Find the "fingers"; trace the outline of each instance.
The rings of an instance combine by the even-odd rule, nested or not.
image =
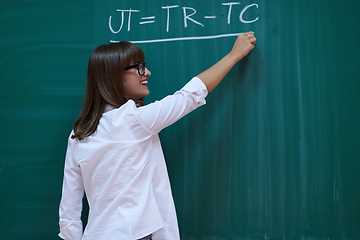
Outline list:
[[[249,38],[254,37],[254,32],[250,31],[251,32],[247,32],[243,33],[243,35]]]
[[[252,46],[253,45],[257,44],[256,43],[256,37],[255,36],[252,38],[250,38]]]
[[[248,39],[250,40],[251,44],[255,45],[256,41],[256,36],[255,38],[254,32],[250,32],[252,31],[244,33],[243,32],[243,36]]]

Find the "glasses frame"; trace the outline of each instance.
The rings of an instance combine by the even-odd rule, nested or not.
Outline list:
[[[133,68],[137,68],[138,72],[139,75],[142,76],[144,75],[146,70],[145,71],[146,66],[146,62],[142,62],[132,65],[129,66],[125,68],[125,72],[126,71]],[[143,73],[141,75],[140,70],[140,65],[142,65],[142,69]]]

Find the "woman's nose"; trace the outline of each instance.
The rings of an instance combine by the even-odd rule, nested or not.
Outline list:
[[[151,73],[148,68],[145,67],[145,74],[143,75],[150,76],[151,74]]]

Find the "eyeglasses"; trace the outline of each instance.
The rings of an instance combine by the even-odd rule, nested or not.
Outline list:
[[[127,67],[126,66],[125,71],[133,68],[137,68],[138,72],[139,75],[142,76],[145,74],[146,62],[141,62]]]

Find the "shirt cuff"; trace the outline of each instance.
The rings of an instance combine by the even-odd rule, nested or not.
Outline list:
[[[205,97],[206,97],[208,93],[207,89],[205,85],[201,80],[201,79],[197,77],[193,77],[181,90],[183,90],[189,93],[196,93],[194,94],[198,95],[198,101],[199,105],[203,105],[206,104]]]
[[[64,220],[60,220],[60,233],[57,235],[61,238],[67,240],[67,239],[76,240],[80,240],[82,237],[82,231],[83,233],[82,226],[82,222],[80,221],[74,221]]]

